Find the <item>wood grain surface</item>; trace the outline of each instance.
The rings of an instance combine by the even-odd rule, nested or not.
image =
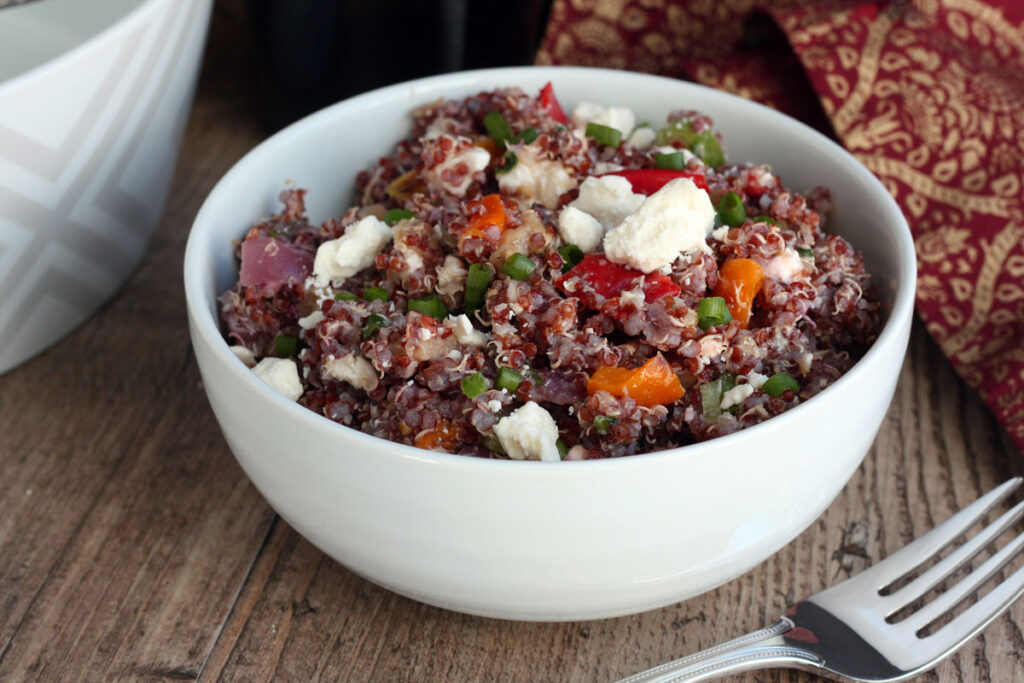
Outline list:
[[[204,396],[187,333],[181,271],[186,234],[200,204],[221,174],[266,135],[261,128],[244,3],[218,3],[201,79],[165,215],[145,261],[112,303],[66,339],[0,381],[0,680],[417,680],[601,681],[613,679],[772,623],[787,605],[881,559],[1009,476],[1024,474],[1024,459],[917,324],[895,398],[876,442],[861,467],[825,514],[797,539],[755,570],[701,597],[640,615],[578,623],[520,623],[472,617],[425,606],[376,587],[326,557],[276,516],[244,476],[225,444]],[[1024,681],[1024,602],[922,680]],[[790,672],[760,672],[737,681],[807,681],[814,677]]]

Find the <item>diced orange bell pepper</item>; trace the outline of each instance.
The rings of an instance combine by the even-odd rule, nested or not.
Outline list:
[[[756,261],[746,258],[736,258],[725,261],[719,270],[719,281],[712,295],[724,298],[732,318],[740,323],[743,328],[747,327],[751,316],[754,299],[761,289],[765,278],[764,270]]]
[[[500,194],[490,194],[467,204],[467,209],[473,211],[483,208],[483,212],[473,216],[468,223],[466,230],[459,236],[460,245],[465,240],[471,237],[482,237],[497,244],[497,239],[491,239],[488,235],[487,228],[494,226],[498,227],[497,236],[499,238],[507,223],[507,218]]]
[[[601,390],[607,391],[613,395],[620,397],[628,396],[633,399],[640,405],[648,407],[673,403],[683,396],[685,392],[676,374],[662,355],[659,354],[648,360],[643,366],[632,370],[615,367],[602,367],[595,371],[588,381],[587,386],[588,395]]]
[[[457,429],[447,420],[441,419],[436,427],[422,432],[415,439],[414,444],[416,447],[426,450],[441,450],[453,453],[457,445]]]

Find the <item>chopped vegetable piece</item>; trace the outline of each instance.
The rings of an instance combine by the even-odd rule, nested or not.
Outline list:
[[[493,276],[493,272],[488,264],[470,264],[466,280],[465,299],[465,309],[467,313],[472,313],[479,309],[483,306],[485,295]]]
[[[725,162],[725,158],[718,140],[710,130],[705,130],[698,134],[693,143],[689,146],[693,153],[697,156],[707,165],[711,167],[717,167]]]
[[[594,418],[593,423],[594,428],[597,433],[603,435],[607,435],[611,426],[618,422],[618,417],[603,415],[599,415]]]
[[[726,300],[722,297],[716,296],[701,299],[698,303],[698,324],[703,331],[713,326],[727,324],[733,319],[728,308]]]
[[[586,137],[593,139],[597,144],[612,147],[618,147],[621,142],[622,133],[618,129],[591,122],[586,125],[585,133]]]
[[[703,415],[705,419],[713,420],[718,418],[721,413],[721,403],[723,391],[720,377],[713,380],[709,381],[699,386]]]
[[[765,215],[759,215],[752,219],[755,222],[762,222],[767,223],[771,225],[775,225],[777,224],[776,220],[769,216]]]
[[[661,146],[670,145],[674,142],[678,141],[685,147],[689,147],[694,141],[697,135],[694,131],[689,121],[682,120],[678,120],[668,124],[659,130],[656,139],[656,144]]]
[[[582,251],[578,246],[570,244],[561,247],[557,250],[563,260],[562,273],[567,272],[579,263],[585,257]]]
[[[490,383],[485,376],[478,372],[462,379],[460,385],[463,392],[467,397],[471,399],[475,398],[485,391],[490,387]]]
[[[751,316],[754,299],[760,291],[764,281],[764,269],[754,260],[743,258],[734,258],[726,261],[719,269],[719,281],[714,290],[714,296],[724,298],[732,318],[738,321],[743,328],[747,327]]]
[[[433,429],[425,430],[418,435],[413,444],[418,448],[426,450],[441,450],[453,453],[458,443],[458,429],[449,421],[441,418]]]
[[[496,436],[490,435],[485,435],[482,440],[483,445],[489,450],[500,455],[507,455],[499,440]]]
[[[656,168],[659,169],[683,170],[686,166],[686,159],[683,152],[674,152],[672,153],[656,153],[654,157]]]
[[[335,301],[356,301],[361,298],[355,294],[351,292],[346,291],[342,291],[337,293],[333,297]]]
[[[495,244],[499,242],[502,232],[506,228],[507,218],[500,194],[490,194],[484,196],[480,199],[469,202],[466,207],[471,217],[467,223],[466,229],[459,237],[460,247],[464,240],[473,237],[481,237]]]
[[[568,120],[561,106],[554,93],[552,83],[548,82],[541,90],[538,98],[541,106],[545,108],[550,116],[555,120],[561,123],[567,123]]]
[[[510,368],[501,367],[498,372],[495,384],[496,388],[505,390],[510,393],[514,393],[522,381],[522,375],[518,372]]]
[[[517,280],[525,281],[536,268],[537,264],[526,256],[517,252],[507,258],[502,268],[502,272]]]
[[[705,177],[702,173],[684,170],[666,169],[637,169],[633,170],[615,171],[601,175],[611,175],[625,177],[630,183],[634,192],[639,194],[648,195],[652,194],[669,182],[677,178],[688,178],[699,188],[706,191],[709,189]]]
[[[388,319],[381,314],[373,313],[367,319],[362,331],[362,338],[364,341],[376,335],[378,331],[388,324]]]
[[[722,223],[731,227],[736,227],[742,224],[747,218],[746,211],[741,198],[736,192],[727,192],[719,201],[717,211]]]
[[[723,393],[735,388],[736,384],[736,375],[730,372],[724,372],[718,379],[720,380]]]
[[[813,249],[802,247],[797,247],[796,250],[801,257],[812,258],[814,257]]]
[[[426,297],[408,300],[408,307],[410,311],[416,311],[432,317],[436,319],[442,320],[448,316],[449,311],[446,305],[435,295],[431,295]]]
[[[639,405],[647,407],[670,404],[676,401],[684,395],[684,390],[677,375],[660,353],[650,359],[642,366],[632,370],[614,367],[602,367],[595,371],[587,383],[588,395],[603,390],[620,397],[629,396]]]
[[[774,375],[764,382],[760,390],[774,397],[780,397],[786,390],[799,391],[800,387],[798,383],[792,376],[785,372]]]
[[[383,301],[387,301],[389,297],[389,292],[385,289],[378,287],[366,287],[363,292],[363,298],[367,301],[379,300]]]
[[[611,261],[601,254],[588,254],[574,267],[568,272],[563,274],[555,283],[558,288],[569,296],[579,296],[565,291],[565,283],[570,278],[579,277],[599,294],[606,298],[614,298],[619,296],[621,292],[633,288],[636,278],[643,278],[643,288],[646,303],[651,303],[666,296],[677,296],[682,289],[663,273],[653,272],[645,275],[643,272]]]
[[[556,446],[558,450],[561,459],[564,460],[567,455],[569,451],[568,445],[560,438],[556,440]]]
[[[483,117],[482,122],[489,135],[500,145],[505,143],[512,138],[512,131],[502,114],[499,111],[495,110],[490,112]]]
[[[502,174],[509,172],[518,164],[518,157],[513,151],[509,150],[505,154],[503,158],[503,165],[495,170],[495,173]]]
[[[383,220],[387,225],[392,226],[401,220],[415,217],[415,215],[412,211],[396,208],[387,211],[383,216]]]
[[[511,141],[514,143],[521,143],[530,144],[538,138],[539,134],[536,128],[531,126],[525,129],[515,136]]]
[[[298,354],[300,341],[297,337],[288,335],[280,335],[275,338],[274,343],[274,347],[275,353],[279,356],[294,356]]]

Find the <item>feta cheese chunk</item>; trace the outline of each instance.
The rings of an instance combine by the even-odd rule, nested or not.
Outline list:
[[[517,163],[510,171],[498,175],[498,184],[503,193],[529,203],[538,203],[550,209],[557,208],[560,196],[577,186],[577,181],[569,172],[566,166],[557,160],[549,159],[546,152],[536,145],[511,145],[511,150],[516,154]]]
[[[747,374],[748,383],[756,390],[760,390],[763,385],[769,378],[768,376],[752,371]]]
[[[321,310],[318,309],[306,316],[299,318],[297,322],[302,329],[307,330],[314,328],[318,323],[324,320],[324,315]]]
[[[599,221],[606,231],[616,227],[627,217],[638,209],[647,197],[633,192],[631,183],[623,176],[610,176],[596,177],[590,176],[581,184],[578,197],[568,205],[589,214]]]
[[[766,276],[785,283],[790,283],[796,276],[804,271],[804,263],[799,253],[793,249],[787,248],[782,253],[767,262],[764,267],[764,271]]]
[[[559,213],[558,220],[559,235],[564,243],[578,246],[585,253],[592,253],[600,245],[606,230],[598,219],[570,204]]]
[[[755,390],[751,384],[738,385],[728,391],[724,392],[722,398],[720,406],[721,410],[726,410],[733,406],[742,404]]]
[[[461,345],[468,346],[481,347],[486,345],[487,341],[486,335],[482,332],[474,328],[470,319],[465,313],[458,316],[450,316],[447,321],[448,326],[452,327],[456,339]]]
[[[595,123],[618,129],[621,133],[623,138],[628,138],[634,127],[636,121],[634,113],[629,108],[612,107],[606,108],[597,104],[581,101],[573,111],[572,120],[575,127],[585,129],[588,123]]]
[[[356,223],[349,226],[341,237],[322,243],[318,249],[314,260],[313,273],[320,285],[325,287],[327,282],[343,280],[372,265],[376,257],[392,238],[392,229],[375,216],[369,215]]]
[[[303,389],[295,362],[290,359],[283,358],[267,357],[260,361],[252,370],[255,375],[274,389],[292,401],[296,401],[303,394]]]
[[[714,226],[715,210],[707,192],[698,188],[689,178],[676,178],[647,198],[634,213],[629,216],[617,227],[607,233],[604,239],[604,254],[612,261],[649,273],[672,264],[682,252],[695,249],[710,253],[706,240]]]
[[[463,197],[474,180],[476,174],[486,169],[490,162],[490,153],[481,147],[475,145],[472,139],[464,136],[443,135],[428,141],[436,144],[425,145],[425,156],[431,156],[429,152],[440,151],[444,156],[443,160],[436,164],[428,163],[422,171],[422,177],[428,186],[448,192],[456,196]],[[438,143],[441,137],[449,139],[451,147]]]
[[[546,410],[531,400],[507,416],[500,419],[493,429],[503,448],[510,458],[522,460],[526,459],[548,461],[561,461],[557,446],[558,430],[553,418]]]
[[[324,375],[329,378],[347,383],[356,388],[370,391],[378,385],[378,377],[371,363],[361,356],[354,353],[338,358],[329,358],[323,365]]]
[[[657,135],[656,131],[651,126],[641,126],[633,131],[628,138],[628,142],[638,149],[646,149],[652,146],[656,139]]]

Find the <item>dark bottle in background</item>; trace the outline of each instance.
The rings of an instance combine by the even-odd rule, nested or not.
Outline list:
[[[261,73],[261,97],[267,129],[273,131],[311,112],[352,95],[413,78],[461,70],[495,66],[532,64],[545,26],[549,0],[524,0],[520,2],[485,0],[425,0],[418,2],[403,0],[250,0]]]

